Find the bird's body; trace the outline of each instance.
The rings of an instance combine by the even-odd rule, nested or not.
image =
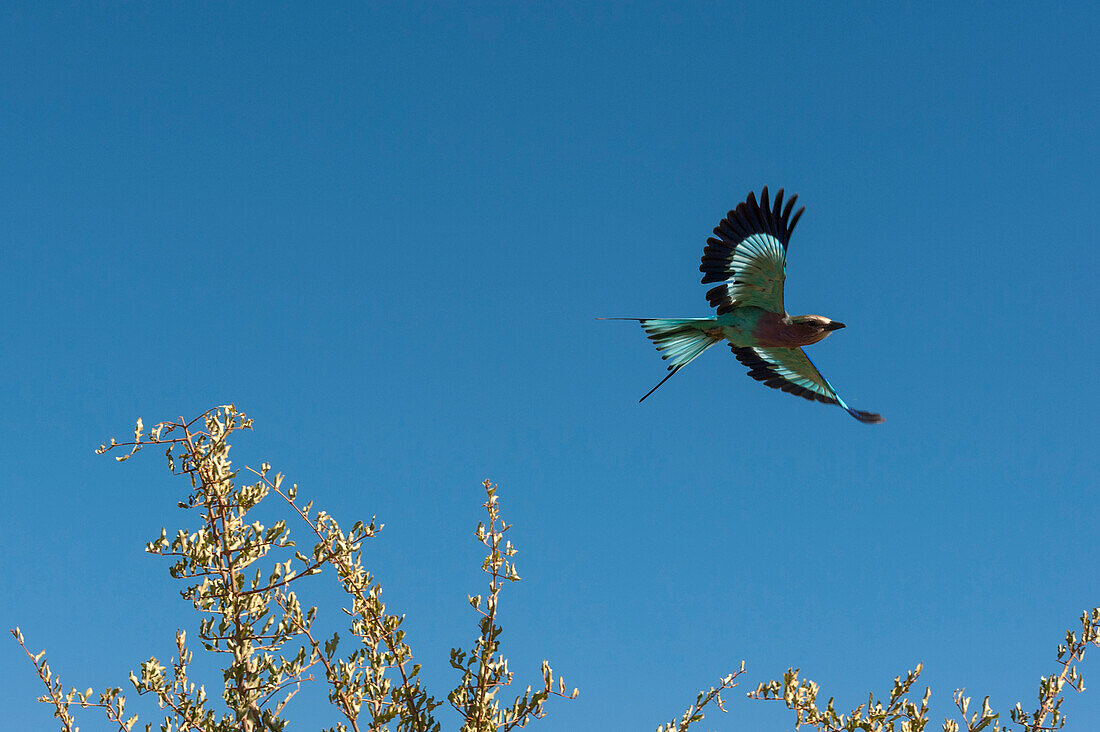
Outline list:
[[[849,408],[800,347],[819,342],[845,324],[817,315],[789,316],[783,302],[786,251],[790,235],[804,209],[790,216],[797,195],[790,198],[784,210],[782,188],[770,205],[767,187],[763,188],[759,204],[753,192],[713,230],[717,238],[708,239],[700,267],[703,283],[722,282],[707,293],[708,300],[717,310],[717,317],[682,319],[637,319],[667,361],[670,373],[641,399],[644,400],[681,368],[721,341],[727,341],[738,360],[750,368],[749,375],[765,384],[805,398],[839,405],[863,423],[883,422],[881,415]]]
[[[773,312],[754,306],[744,306],[711,319],[706,319],[700,323],[708,335],[717,335],[734,345],[745,347],[751,346],[782,347],[790,348],[814,344],[824,339],[834,330],[845,326],[827,319],[808,322],[794,319],[787,315]],[[819,318],[819,316],[801,316],[805,318]]]

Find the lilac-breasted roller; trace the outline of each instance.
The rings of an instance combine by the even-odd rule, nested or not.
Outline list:
[[[805,209],[801,208],[790,216],[798,195],[794,195],[783,205],[784,190],[780,189],[771,204],[767,187],[763,188],[759,203],[753,192],[721,221],[707,241],[700,268],[703,283],[722,283],[707,292],[708,303],[717,309],[717,317],[685,319],[654,318],[637,320],[669,364],[669,374],[640,400],[644,400],[682,368],[720,341],[727,340],[736,358],[749,369],[748,375],[770,387],[812,400],[840,406],[862,423],[883,423],[882,415],[850,408],[801,348],[819,342],[845,324],[819,315],[790,316],[786,313],[783,296],[788,238]]]

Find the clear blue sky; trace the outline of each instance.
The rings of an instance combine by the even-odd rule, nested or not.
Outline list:
[[[232,401],[257,420],[234,451],[240,465],[268,460],[345,523],[375,515],[388,526],[367,553],[439,697],[455,682],[446,651],[473,640],[475,619],[464,598],[484,587],[474,538],[485,476],[499,483],[523,581],[503,598],[504,649],[525,686],[545,656],[583,695],[552,706],[546,730],[653,729],[745,658],[749,674],[711,730],[789,729],[792,719],[781,706],[747,701],[740,692],[797,665],[848,709],[923,660],[939,718],[959,685],[1006,712],[1019,699],[1030,705],[1066,628],[1099,600],[1097,322],[1100,78],[1095,57],[1100,11],[1086,2],[815,7],[811,4],[341,4],[6,4],[0,12],[0,245],[3,400],[0,614],[79,688],[119,683],[149,654],[170,658],[174,626],[196,630],[194,615],[144,541],[195,521],[174,507],[183,490],[154,450],[122,466],[91,451],[108,436],[127,437],[137,416],[149,423]],[[706,236],[727,210],[764,184],[798,193],[807,210],[790,244],[786,306],[849,324],[810,353],[851,405],[887,416],[879,427],[755,384],[724,347],[706,354],[639,406],[664,367],[636,325],[595,321],[596,316],[702,316],[709,313],[697,267]],[[0,705],[10,729],[52,728],[29,665],[11,640],[0,655]],[[1100,689],[1065,702],[1076,730],[1100,727]],[[291,712],[308,729],[337,721],[307,693]],[[86,714],[83,729],[106,729]]]

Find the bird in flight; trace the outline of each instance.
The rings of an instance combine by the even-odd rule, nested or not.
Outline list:
[[[711,347],[726,339],[737,359],[749,369],[748,375],[770,387],[814,401],[838,405],[862,423],[883,423],[882,415],[850,408],[815,366],[801,347],[817,343],[846,324],[818,315],[788,316],[783,297],[788,239],[805,209],[801,208],[790,216],[798,195],[793,195],[783,206],[784,189],[778,191],[772,203],[765,185],[758,203],[754,191],[719,223],[704,250],[700,269],[703,283],[721,283],[707,292],[708,301],[717,311],[717,317],[685,319],[653,318],[607,318],[638,321],[668,363],[668,375],[638,401],[643,401],[672,376]]]

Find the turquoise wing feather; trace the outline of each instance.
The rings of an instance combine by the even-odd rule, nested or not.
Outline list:
[[[784,348],[740,347],[731,345],[731,349],[739,361],[749,369],[748,375],[770,387],[808,399],[840,406],[860,422],[877,423],[885,421],[879,414],[853,409],[846,404],[833,387],[821,374],[802,348]]]
[[[707,292],[708,300],[720,316],[740,306],[756,306],[772,312],[785,313],[783,294],[785,275],[785,257],[790,236],[805,207],[790,215],[798,195],[792,196],[783,207],[784,192],[781,188],[771,204],[766,185],[758,202],[753,192],[714,229],[714,237],[708,238],[700,267],[703,274],[702,283],[723,283]]]

